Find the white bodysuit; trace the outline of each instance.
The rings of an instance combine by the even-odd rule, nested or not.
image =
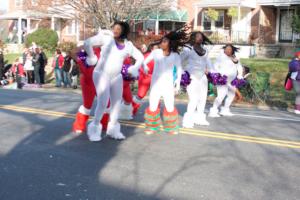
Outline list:
[[[108,125],[107,134],[116,139],[123,139],[124,136],[120,133],[120,124],[117,122],[122,98],[123,81],[121,73],[122,66],[125,58],[129,56],[133,57],[136,61],[134,65],[128,69],[133,76],[137,76],[139,67],[142,65],[144,58],[141,52],[129,41],[125,40],[124,43],[124,48],[120,49],[119,50],[111,32],[100,32],[99,34],[86,40],[84,46],[88,56],[87,61],[89,65],[96,65],[93,74],[93,79],[97,95],[97,103],[94,120],[88,129],[88,134],[93,141],[94,134],[97,139],[99,133],[98,129],[101,129],[99,122],[101,120],[110,99],[110,121]],[[101,46],[101,55],[99,61],[94,53],[93,48],[95,46]]]
[[[234,99],[236,90],[236,87],[232,86],[231,83],[235,78],[242,79],[243,77],[243,69],[239,61],[237,62],[239,63],[234,63],[230,57],[229,57],[222,51],[220,55],[217,59],[214,66],[214,70],[222,75],[226,75],[227,77],[227,83],[228,84],[224,85],[217,86],[217,91],[218,95],[214,102],[214,104],[211,110],[212,113],[216,113],[218,112],[218,108],[222,103],[226,96],[227,96],[223,109],[227,114],[229,111],[230,106],[232,103]]]
[[[174,65],[177,69],[177,78],[175,81],[176,89],[179,90],[180,88],[180,83],[182,71],[181,59],[178,53],[171,52],[169,56],[164,56],[162,49],[157,49],[152,51],[149,56],[145,59],[144,63],[144,67],[147,67],[147,64],[153,59],[155,64],[154,69],[152,76],[150,92],[149,100],[150,106],[150,111],[154,112],[157,110],[159,103],[161,97],[163,97],[167,112],[174,112],[174,99],[175,93],[174,86],[173,75]]]
[[[191,47],[185,47],[181,55],[182,61],[186,66],[185,70],[189,72],[191,77],[191,82],[187,89],[188,94],[189,98],[189,102],[187,107],[187,111],[184,117],[182,126],[192,128],[194,123],[201,125],[208,125],[208,123],[205,118],[206,118],[204,112],[207,99],[208,86],[208,82],[207,77],[205,73],[207,71],[211,71],[213,66],[208,56],[209,51],[205,48],[206,53],[202,56],[198,55],[198,53]]]

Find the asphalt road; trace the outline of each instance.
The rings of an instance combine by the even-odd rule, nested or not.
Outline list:
[[[235,117],[230,118],[208,119],[212,125],[206,128],[198,127],[194,130],[182,129],[180,135],[174,136],[163,134],[147,136],[143,133],[143,108],[132,122],[122,122],[122,129],[127,138],[124,142],[116,141],[106,138],[99,143],[90,143],[85,135],[77,136],[71,133],[71,126],[77,109],[81,103],[81,96],[68,90],[61,92],[44,92],[5,90],[0,90],[0,200],[7,200],[22,199],[26,200],[35,199],[51,200],[62,199],[131,199],[240,199],[262,200],[269,199],[300,199],[300,117],[284,111],[264,111],[256,109],[234,108]],[[182,116],[186,108],[184,103],[178,102],[177,106]]]

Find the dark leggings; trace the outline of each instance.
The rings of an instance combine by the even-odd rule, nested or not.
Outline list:
[[[33,70],[29,70],[28,72],[27,70],[27,76],[28,82],[29,84],[33,84],[34,82],[34,71]]]

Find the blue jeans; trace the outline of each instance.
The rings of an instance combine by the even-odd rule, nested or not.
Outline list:
[[[70,86],[71,88],[71,84],[70,75],[68,72],[63,71],[63,79],[64,85],[65,87]]]
[[[62,69],[57,69],[56,67],[55,72],[56,86],[59,87],[61,87],[62,83]]]

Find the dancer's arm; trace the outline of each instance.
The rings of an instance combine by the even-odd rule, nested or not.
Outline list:
[[[128,71],[132,76],[137,77],[139,73],[138,71],[142,64],[144,60],[144,57],[142,53],[130,42],[129,41],[129,45],[131,45],[131,49],[132,48],[130,56],[132,56],[135,60],[135,64],[128,69]]]
[[[149,70],[148,64],[154,59],[153,51],[154,52],[153,50],[147,57],[144,61],[143,64],[143,68],[145,73],[147,74]]]
[[[88,65],[93,66],[97,64],[98,59],[94,52],[93,47],[98,46],[102,46],[110,39],[112,39],[112,36],[108,33],[110,32],[100,31],[98,34],[85,40],[84,45],[84,49],[86,52],[88,56],[86,61]]]
[[[180,89],[180,84],[183,71],[182,66],[181,59],[179,55],[176,55],[175,58],[175,64],[177,71],[177,78],[175,82],[176,86],[176,92],[178,93]]]

